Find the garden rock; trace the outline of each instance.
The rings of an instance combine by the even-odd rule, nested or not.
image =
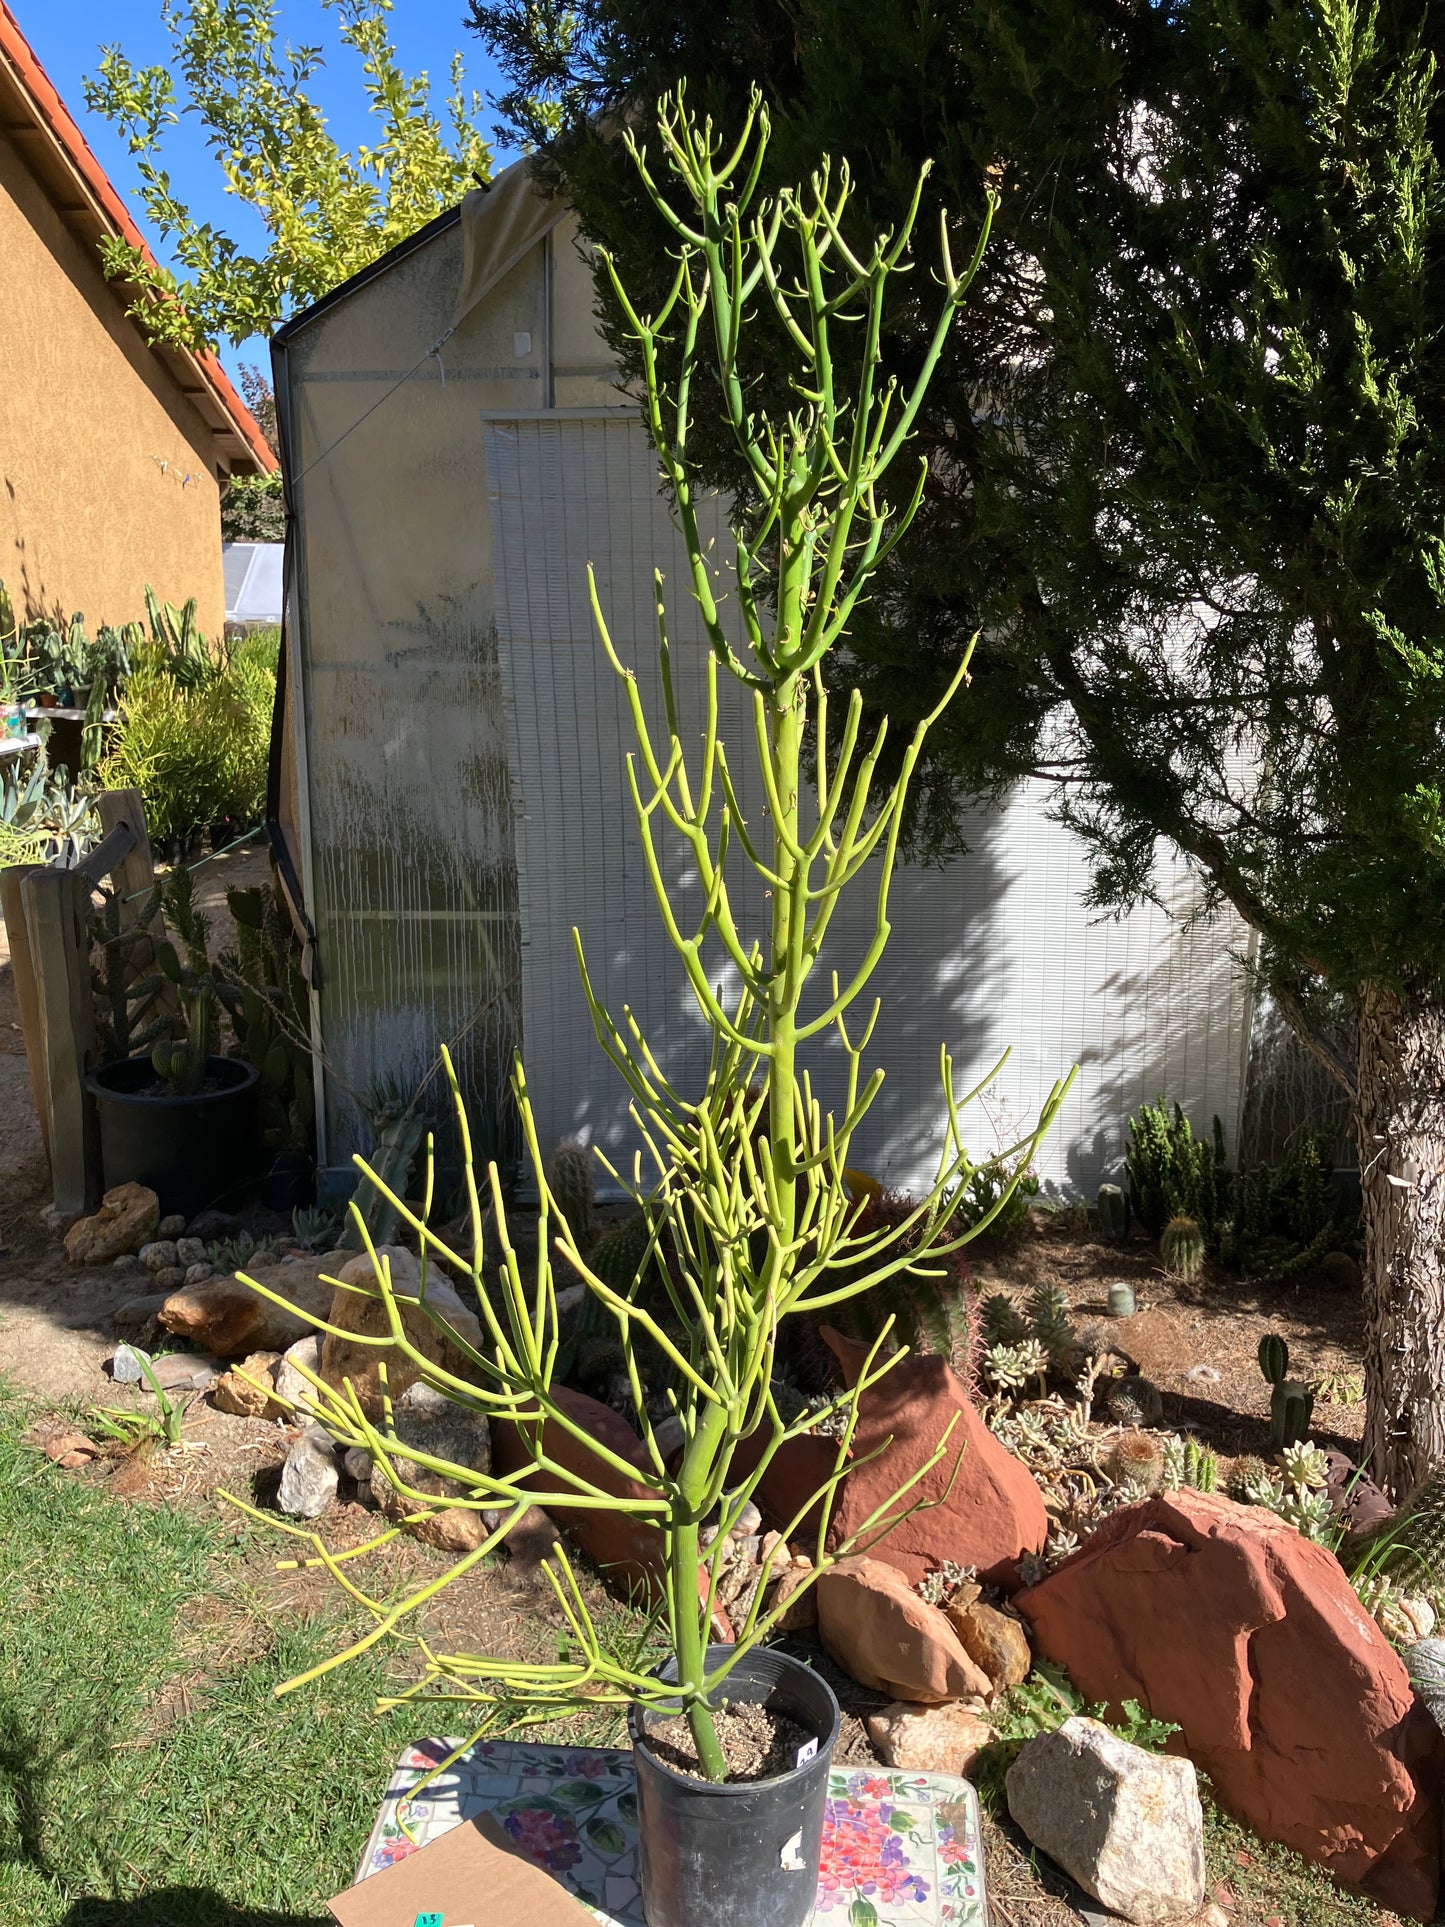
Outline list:
[[[298,1340],[287,1349],[276,1368],[274,1382],[277,1399],[289,1407],[299,1407],[316,1396],[314,1385],[303,1375],[303,1369],[319,1376],[321,1334],[314,1332]]]
[[[968,1776],[982,1750],[994,1742],[995,1733],[981,1713],[960,1702],[927,1706],[899,1700],[866,1718],[867,1732],[884,1763],[899,1770]]]
[[[154,1275],[158,1286],[165,1288],[168,1293],[173,1293],[184,1288],[186,1284],[186,1269],[179,1266],[165,1267]]]
[[[213,1208],[200,1213],[187,1224],[178,1217],[166,1219],[167,1228],[160,1235],[178,1237],[183,1234],[207,1244],[228,1239],[236,1235],[241,1229],[240,1220],[234,1215]]]
[[[153,1360],[152,1373],[165,1392],[206,1389],[215,1379],[220,1369],[219,1361],[212,1357],[195,1353],[169,1353]]]
[[[217,1410],[232,1416],[272,1419],[284,1415],[283,1408],[276,1404],[271,1391],[274,1370],[279,1361],[279,1353],[261,1350],[246,1357],[238,1369],[224,1373],[211,1388],[211,1401]]]
[[[138,1254],[134,1252],[122,1252],[110,1261],[112,1269],[122,1274],[145,1275],[146,1270]]]
[[[208,1263],[206,1242],[190,1236],[176,1239],[176,1250],[175,1263],[186,1268],[196,1265]]]
[[[1445,1742],[1424,1708],[1415,1703],[1404,1666],[1359,1601],[1335,1558],[1263,1508],[1239,1506],[1220,1496],[1184,1490],[1157,1496],[1110,1517],[1079,1552],[1016,1601],[1042,1654],[1063,1665],[1085,1700],[1115,1703],[1134,1697],[1155,1717],[1177,1723],[1183,1748],[1212,1782],[1219,1800],[1267,1840],[1280,1841],[1400,1913],[1431,1919],[1438,1888],[1438,1794]]]
[[[282,1470],[278,1494],[278,1506],[291,1517],[314,1518],[321,1514],[335,1497],[339,1483],[339,1472],[332,1440],[319,1426],[310,1426],[291,1446]]]
[[[579,1510],[554,1501],[546,1508],[587,1558],[625,1587],[638,1586],[656,1596],[666,1569],[661,1531],[640,1518],[600,1509]],[[618,1457],[644,1470],[648,1463],[644,1445],[619,1413],[582,1393],[554,1385],[553,1396],[570,1419]],[[646,1487],[601,1461],[559,1424],[549,1423],[542,1428],[542,1447],[549,1459],[618,1497],[651,1497]],[[509,1477],[521,1475],[519,1483],[557,1490],[557,1476],[537,1472],[530,1442],[538,1426],[498,1420],[491,1426],[494,1468]]]
[[[860,1684],[896,1698],[926,1704],[986,1696],[992,1688],[987,1675],[970,1658],[943,1612],[918,1596],[895,1568],[870,1556],[845,1558],[820,1575],[815,1587],[819,1636],[831,1656]]]
[[[1032,1654],[1026,1632],[1018,1619],[976,1598],[969,1603],[951,1603],[944,1611],[968,1654],[989,1678],[996,1693],[1020,1683],[1028,1676],[1032,1663]]]
[[[903,1507],[935,1502],[899,1522],[881,1538],[870,1538],[869,1558],[895,1567],[912,1586],[946,1560],[975,1568],[981,1581],[1012,1591],[1020,1583],[1016,1563],[1023,1554],[1042,1550],[1049,1524],[1040,1490],[1028,1469],[1005,1449],[976,1412],[960,1379],[941,1357],[908,1357],[863,1398],[853,1446],[858,1459],[881,1455],[854,1468],[842,1484],[830,1528],[831,1547],[851,1537],[931,1455],[951,1421],[957,1418],[943,1459],[908,1492]],[[849,1383],[855,1382],[868,1350],[826,1328],[823,1337],[836,1355]]]
[[[802,1591],[809,1569],[793,1566],[784,1570],[778,1577],[766,1602],[769,1611],[782,1607],[774,1628],[781,1633],[792,1633],[810,1629],[818,1624],[817,1589],[811,1585]]]
[[[118,1331],[139,1331],[155,1321],[169,1294],[161,1291],[137,1296],[126,1301],[112,1313],[112,1323]]]
[[[373,1468],[373,1461],[369,1453],[361,1447],[351,1447],[344,1453],[343,1464],[346,1474],[358,1484],[369,1489]]]
[[[1077,1716],[1027,1742],[1007,1773],[1005,1784],[1010,1815],[1030,1841],[1112,1912],[1147,1927],[1198,1915],[1205,1898],[1203,1822],[1195,1768],[1190,1760],[1163,1756],[1125,1742],[1095,1720]]]
[[[159,1218],[159,1201],[154,1191],[137,1183],[126,1183],[107,1191],[96,1214],[77,1220],[65,1234],[64,1242],[68,1260],[76,1266],[96,1266],[109,1263],[120,1254],[138,1252],[153,1235]]]
[[[186,1267],[183,1276],[183,1288],[190,1288],[208,1281],[216,1276],[213,1266],[205,1262],[197,1262]]]
[[[160,1312],[160,1322],[175,1335],[183,1336],[221,1358],[240,1358],[256,1350],[284,1350],[309,1331],[305,1318],[272,1302],[233,1275],[175,1291]],[[335,1252],[301,1264],[284,1266],[277,1262],[259,1262],[246,1266],[248,1275],[311,1314],[324,1318],[331,1307],[336,1269],[351,1254]]]
[[[156,1272],[175,1267],[178,1261],[175,1240],[157,1239],[143,1244],[139,1249],[139,1257],[148,1270]]]
[[[418,1379],[419,1367],[395,1347],[379,1348],[328,1332],[322,1340],[320,1373],[327,1383],[338,1389],[348,1380],[368,1417],[380,1417],[383,1402],[380,1369],[384,1364],[389,1392],[395,1401]],[[406,1338],[424,1357],[462,1376],[471,1370],[466,1360],[419,1303],[420,1273],[417,1257],[402,1246],[380,1246],[377,1256],[388,1260]],[[381,1299],[338,1287],[329,1306],[329,1323],[360,1338],[382,1336],[390,1329]],[[435,1266],[428,1265],[426,1302],[466,1342],[478,1350],[484,1346],[479,1320]],[[377,1290],[370,1255],[350,1254],[336,1275],[341,1285]]]
[[[449,1404],[442,1413],[422,1412],[400,1408],[394,1414],[394,1435],[401,1444],[483,1475],[491,1465],[490,1433],[486,1417]],[[412,1490],[400,1492],[380,1461],[371,1468],[370,1494],[384,1515],[398,1521],[420,1510],[426,1498],[460,1498],[468,1495],[466,1482],[449,1479],[392,1450],[389,1454],[396,1479]],[[487,1536],[480,1509],[452,1506],[411,1522],[407,1528],[413,1536],[444,1551],[459,1555],[477,1548]]]
[[[1394,1508],[1382,1490],[1358,1469],[1348,1455],[1336,1449],[1325,1449],[1326,1487],[1334,1515],[1351,1532],[1368,1532],[1394,1518]]]
[[[144,1376],[142,1361],[149,1362],[149,1354],[127,1344],[119,1346],[105,1362],[105,1369],[115,1383],[122,1384],[139,1384],[143,1382]]]
[[[161,1240],[177,1240],[185,1233],[186,1223],[184,1216],[180,1214],[170,1214],[160,1219],[156,1229],[156,1237]]]

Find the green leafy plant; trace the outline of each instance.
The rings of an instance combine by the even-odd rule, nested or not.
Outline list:
[[[157,943],[162,925],[163,887],[158,884],[135,916],[127,921],[123,902],[114,888],[102,887],[99,904],[92,907],[89,926],[92,983],[97,1049],[102,1062],[115,1061],[146,1051],[170,1032],[172,1017],[160,997],[167,979],[156,963]]]
[[[1197,1137],[1177,1101],[1171,1109],[1162,1097],[1154,1105],[1146,1104],[1129,1119],[1129,1142],[1126,1157],[1130,1207],[1148,1232],[1157,1237],[1171,1218],[1184,1215],[1197,1221],[1208,1233],[1227,1210],[1230,1178],[1225,1156],[1222,1126],[1216,1117],[1211,1142]]]
[[[156,1399],[156,1409],[94,1407],[89,1414],[92,1429],[101,1435],[131,1447],[153,1440],[169,1447],[177,1446],[182,1440],[186,1409],[186,1400],[171,1397],[160,1383],[149,1355],[136,1347],[131,1347],[146,1384]]]
[[[945,226],[939,252],[940,299],[908,386],[874,385],[875,355],[890,287],[911,243],[918,198],[895,229],[855,250],[845,232],[850,176],[823,163],[808,185],[767,199],[758,194],[769,124],[758,99],[731,150],[674,95],[658,111],[666,188],[631,133],[622,134],[656,211],[674,233],[676,273],[657,309],[644,317],[614,275],[616,302],[644,360],[643,414],[669,486],[708,647],[701,728],[681,713],[660,576],[657,580],[661,721],[650,723],[635,671],[617,655],[593,581],[593,615],[629,708],[637,747],[627,762],[638,830],[657,908],[714,1043],[705,1085],[692,1093],[674,1087],[638,1032],[598,1002],[578,943],[583,986],[599,1043],[630,1090],[644,1148],[630,1179],[613,1170],[669,1259],[660,1276],[673,1328],[600,1276],[556,1205],[520,1065],[513,1086],[540,1202],[535,1269],[524,1278],[494,1166],[487,1211],[465,1134],[471,1251],[458,1253],[429,1222],[434,1146],[420,1210],[371,1174],[429,1257],[470,1280],[487,1338],[464,1377],[445,1371],[405,1336],[387,1264],[373,1257],[375,1289],[399,1348],[454,1403],[513,1422],[543,1478],[524,1487],[504,1475],[430,1459],[456,1496],[428,1502],[397,1468],[409,1448],[346,1392],[316,1385],[321,1419],[340,1442],[359,1445],[421,1512],[452,1504],[501,1511],[501,1522],[452,1571],[468,1571],[531,1505],[602,1507],[656,1527],[675,1685],[625,1664],[601,1639],[563,1549],[544,1567],[569,1628],[569,1654],[555,1663],[430,1654],[418,1691],[473,1711],[485,1726],[609,1703],[683,1706],[706,1779],[726,1775],[711,1709],[737,1659],[775,1628],[777,1609],[765,1606],[771,1551],[728,1660],[706,1659],[728,1535],[782,1446],[839,1420],[832,1470],[778,1543],[818,1504],[815,1575],[913,1510],[917,1482],[950,1457],[951,1427],[919,1468],[840,1547],[827,1543],[835,1493],[848,1470],[861,1400],[894,1367],[882,1332],[847,1390],[786,1420],[771,1383],[782,1321],[836,1307],[961,1247],[980,1227],[949,1235],[949,1200],[972,1176],[946,1051],[940,1058],[946,1128],[935,1179],[905,1223],[871,1231],[843,1173],[884,1074],[862,1066],[873,1017],[853,1014],[887,946],[889,895],[910,779],[935,710],[911,736],[893,782],[874,794],[884,732],[865,744],[856,692],[833,733],[824,665],[883,559],[896,548],[922,496],[926,462],[904,484],[899,508],[883,495],[975,269],[953,270]],[[579,1428],[554,1389],[558,1344],[554,1250],[617,1322],[641,1444],[639,1467]],[[737,648],[719,618],[710,540],[701,529],[689,431],[710,362],[716,396],[752,478],[732,535],[732,583],[746,641]],[[740,379],[740,340],[760,306],[783,331],[795,357],[792,405],[778,416],[754,406]],[[843,893],[868,865],[876,928],[847,981],[812,982],[823,938]],[[770,803],[762,820],[741,809],[718,696],[720,677],[733,677],[753,712],[751,747]],[[638,1369],[636,1341],[644,1335],[668,1360],[682,1445],[675,1462],[662,1452]],[[840,1114],[824,1112],[805,1070],[808,1045],[835,1038],[844,1090]],[[732,852],[766,890],[763,928],[745,931],[724,863]],[[434,1579],[399,1602],[374,1601],[373,1644],[440,1589]],[[1048,1096],[1038,1127],[1006,1150],[1009,1168],[1022,1171],[1063,1097],[1063,1084]],[[563,1468],[546,1443],[557,1426],[598,1463],[598,1476]],[[840,392],[833,351],[841,327],[863,347],[851,393]],[[686,912],[668,882],[678,846],[701,884]],[[681,346],[682,372],[674,383],[660,375],[656,349],[664,334]],[[732,989],[722,997],[711,945],[727,960]],[[636,1481],[621,1499],[603,1465]],[[752,1445],[746,1475],[735,1459],[744,1438]],[[699,1533],[714,1518],[719,1532],[705,1551]]]
[[[99,839],[99,825],[91,791],[50,770],[43,750],[0,759],[0,866],[47,863],[58,860],[71,865]]]
[[[122,238],[102,247],[106,271],[137,289],[130,310],[154,339],[201,349],[224,337],[236,343],[273,330],[286,313],[323,295],[460,199],[489,174],[489,153],[473,121],[481,100],[463,90],[460,56],[454,56],[445,120],[432,110],[427,75],[406,76],[385,27],[391,0],[325,0],[340,17],[340,42],[360,63],[364,101],[378,128],[377,144],[350,152],[337,144],[307,86],[326,59],[322,46],[277,44],[274,0],[172,0],[160,9],[173,49],[168,63],[138,68],[114,45],[105,48],[98,74],[85,80],[86,105],[115,124],[137,158],[146,213],[186,272],[180,281]],[[233,194],[260,216],[266,244],[255,254],[195,214],[180,197],[162,158],[168,131],[184,115],[198,121]]]

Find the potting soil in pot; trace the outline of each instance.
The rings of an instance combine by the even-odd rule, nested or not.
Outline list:
[[[729,1783],[759,1781],[789,1772],[799,1763],[799,1752],[812,1741],[816,1750],[815,1736],[802,1725],[755,1702],[743,1702],[719,1707],[714,1713],[715,1728],[724,1755]],[[677,1716],[648,1727],[647,1743],[651,1751],[668,1765],[689,1776],[699,1778],[697,1748],[686,1716]]]
[[[489,1813],[523,1854],[583,1903],[604,1927],[645,1927],[635,1875],[637,1812],[631,1752],[500,1741],[480,1742],[438,1774],[459,1743],[429,1738],[403,1751],[358,1869],[359,1882],[405,1857],[466,1819]],[[855,1902],[867,1903],[881,1927],[987,1927],[978,1804],[971,1785],[955,1777],[843,1764],[830,1773],[815,1927],[846,1927]]]

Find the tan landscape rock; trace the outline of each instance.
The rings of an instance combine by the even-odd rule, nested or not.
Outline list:
[[[899,1701],[866,1718],[867,1732],[887,1765],[910,1772],[935,1772],[965,1777],[971,1772],[982,1750],[993,1743],[996,1736],[990,1724],[975,1707],[959,1702],[931,1705]]]
[[[304,1318],[255,1291],[236,1275],[172,1292],[158,1314],[160,1324],[174,1335],[183,1336],[223,1359],[238,1359],[258,1350],[282,1352],[314,1329]],[[330,1308],[337,1271],[351,1254],[334,1252],[299,1263],[276,1261],[248,1264],[245,1273],[304,1311],[325,1318]]]
[[[217,1410],[232,1416],[271,1419],[285,1416],[284,1410],[271,1395],[274,1371],[281,1355],[270,1350],[249,1354],[237,1369],[222,1374],[210,1388],[210,1400]]]
[[[348,1379],[368,1416],[376,1419],[383,1409],[379,1367],[384,1361],[390,1395],[396,1401],[418,1380],[419,1367],[394,1346],[378,1348],[327,1332],[322,1337],[320,1375],[338,1390]],[[416,1256],[402,1246],[380,1247],[378,1257],[387,1259],[407,1339],[423,1356],[461,1377],[471,1377],[473,1368],[419,1302],[420,1270]],[[369,1254],[348,1254],[335,1276],[339,1280],[328,1309],[329,1323],[359,1338],[384,1336],[390,1329],[382,1299],[351,1287],[377,1288]],[[480,1349],[483,1342],[480,1322],[439,1269],[428,1266],[426,1302],[469,1345]]]
[[[93,1216],[82,1218],[70,1227],[64,1241],[68,1259],[75,1266],[108,1264],[121,1255],[137,1253],[154,1234],[159,1221],[159,1201],[155,1192],[137,1183],[128,1183],[113,1188],[104,1195],[99,1209]]]
[[[955,1601],[945,1608],[945,1613],[968,1654],[988,1676],[996,1692],[1021,1683],[1027,1676],[1032,1666],[1032,1653],[1024,1627],[1017,1618],[976,1598],[963,1603]]]
[[[822,1574],[813,1590],[816,1597],[820,1640],[832,1656],[858,1683],[900,1699],[925,1704],[986,1696],[992,1688],[988,1677],[969,1656],[943,1612],[921,1599],[893,1567],[869,1557],[843,1559]]]

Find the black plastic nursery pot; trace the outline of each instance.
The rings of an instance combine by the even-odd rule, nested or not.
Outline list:
[[[630,1715],[639,1813],[639,1875],[647,1927],[805,1927],[815,1908],[829,1770],[840,1727],[839,1703],[828,1685],[808,1665],[777,1650],[754,1649],[739,1660],[717,1693],[720,1701],[760,1703],[791,1718],[817,1739],[816,1753],[791,1771],[764,1781],[719,1785],[689,1777],[665,1764],[647,1745],[647,1728],[670,1713],[634,1707]],[[710,1671],[730,1658],[732,1646],[709,1647],[706,1663]],[[666,1681],[677,1678],[673,1660],[658,1675]]]
[[[95,1099],[99,1116],[102,1163],[106,1190],[127,1182],[138,1182],[157,1192],[164,1216],[175,1213],[190,1217],[232,1195],[255,1179],[260,1161],[257,1110],[259,1074],[255,1067],[233,1058],[209,1057],[205,1077],[215,1087],[187,1097],[155,1092],[156,1074],[148,1056],[115,1061],[87,1074],[86,1084]]]

